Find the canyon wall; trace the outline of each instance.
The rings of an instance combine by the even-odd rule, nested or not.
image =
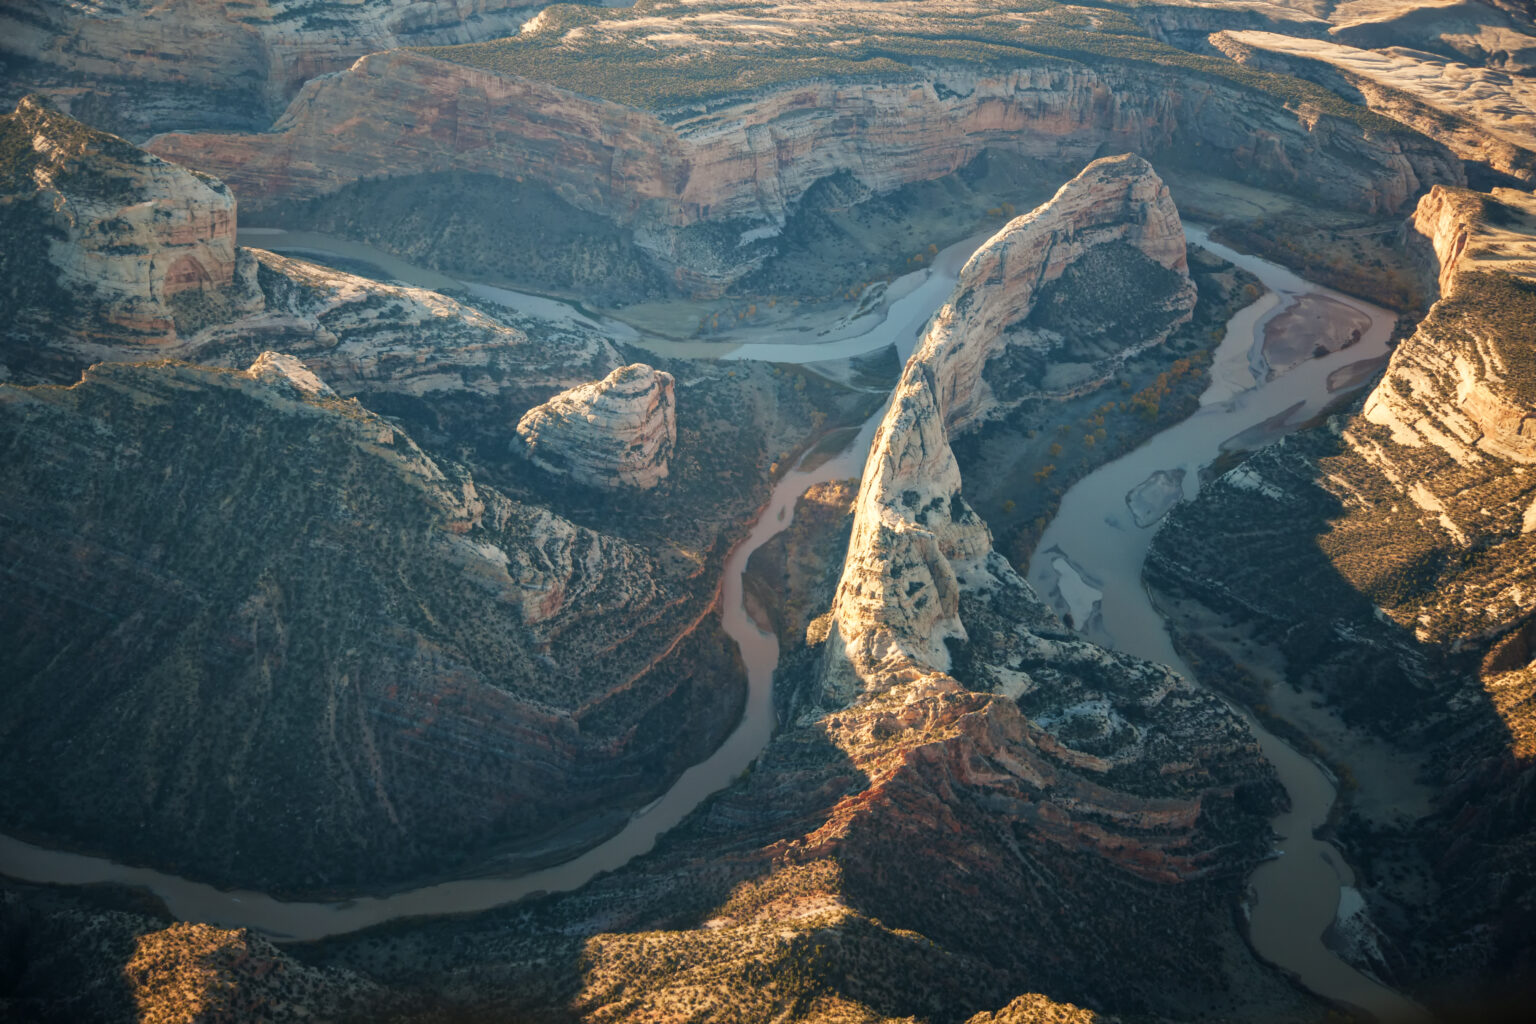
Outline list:
[[[1305,78],[1436,139],[1461,158],[1526,183],[1536,182],[1536,87],[1524,76],[1463,64],[1461,60],[1413,50],[1373,50],[1261,31],[1229,31],[1211,35],[1211,46],[1243,65]]]
[[[1102,384],[1120,360],[1159,343],[1192,313],[1196,292],[1189,278],[1181,224],[1165,186],[1143,159],[1130,155],[1095,161],[1038,209],[1011,222],[973,255],[961,272],[953,297],[936,315],[905,370],[874,441],[857,502],[852,539],[836,601],[833,651],[840,650],[864,686],[883,686],[946,670],[945,641],[966,638],[958,617],[962,576],[978,587],[995,569],[989,530],[964,501],[949,437],[1004,409],[987,377],[990,366],[1052,359],[1058,346],[1025,328],[1038,303],[1069,270],[1108,252],[1120,256],[1117,270],[1147,273],[1123,255],[1129,251],[1164,274],[1162,293],[1144,304],[1119,302],[1137,281],[1104,282],[1088,299],[1143,326],[1146,306],[1165,311],[1148,334],[1136,331],[1117,349],[1104,354],[1094,376],[1076,381],[1074,394]],[[1016,389],[995,369],[992,378],[1017,399],[1043,396],[1042,390]]]
[[[1065,816],[1031,816],[1032,841],[1059,842],[1147,878],[1170,884],[1220,870],[1197,825],[1204,799],[1229,800],[1231,787],[1180,783],[1153,800],[1137,780],[1193,771],[1196,763],[1260,780],[1264,773],[1242,721],[1166,669],[1100,649],[1066,631],[991,545],[990,530],[966,502],[948,436],[983,417],[981,366],[1009,343],[1009,327],[1026,318],[1050,280],[1103,251],[1128,246],[1171,275],[1166,302],[1178,323],[1192,305],[1181,225],[1161,181],[1139,156],[1097,160],[1039,209],[1009,224],[971,258],[951,300],[937,316],[907,366],[873,442],[860,489],[822,661],[819,703],[849,709],[833,719],[840,727],[873,734],[930,727],[959,703],[988,722],[987,758],[1011,767],[999,770]],[[1153,733],[1183,736],[1192,760],[1175,767],[1162,762]],[[1161,340],[1171,323],[1136,341],[1136,351]]]
[[[12,579],[1,616],[5,787],[0,809],[7,826],[212,880],[292,891],[436,875],[490,855],[536,847],[568,852],[588,846],[723,737],[741,693],[729,650],[693,621],[711,604],[708,587],[682,587],[641,547],[508,497],[427,454],[394,425],[335,395],[296,359],[268,353],[243,373],[174,363],[97,365],[74,387],[0,387],[4,548]]]
[[[253,5],[236,0],[59,4],[36,0],[17,0],[0,8],[0,56],[7,69],[0,73],[0,99],[15,101],[17,90],[43,92],[64,110],[94,125],[137,139],[168,128],[266,128],[306,80],[344,69],[364,54],[401,46],[462,43],[514,33],[535,6],[520,0],[364,0],[357,2],[278,0]]]
[[[1530,979],[1535,904],[1516,880],[1534,845],[1529,807],[1536,740],[1536,672],[1529,643],[1536,609],[1536,377],[1530,326],[1536,322],[1536,202],[1529,193],[1501,188],[1487,194],[1437,187],[1421,200],[1407,230],[1437,269],[1442,294],[1414,333],[1395,348],[1381,380],[1359,404],[1252,456],[1173,511],[1154,541],[1145,576],[1172,609],[1188,598],[1240,625],[1282,658],[1284,676],[1416,765],[1430,802],[1407,825],[1384,822],[1369,807],[1351,812],[1343,833],[1362,858],[1411,866],[1375,872],[1361,884],[1372,914],[1388,936],[1372,967],[1411,987],[1421,975],[1438,977],[1452,1006],[1486,997],[1486,979]],[[1402,926],[1404,908],[1422,906],[1425,890],[1406,880],[1416,870],[1435,880],[1428,925]]]
[[[1368,130],[1354,121],[1208,76],[1106,63],[1097,68],[1041,59],[1038,65],[993,72],[947,66],[876,80],[809,80],[656,112],[578,94],[547,82],[452,62],[451,51],[375,53],[341,74],[309,83],[269,134],[167,134],[150,141],[151,151],[220,176],[252,207],[324,195],[360,178],[468,171],[542,183],[578,209],[598,212],[635,232],[637,243],[686,290],[715,292],[760,262],[772,243],[742,233],[780,223],[813,182],[849,170],[877,193],[952,173],[989,149],[1076,167],[1104,150],[1150,153],[1197,146],[1222,168],[1275,187],[1297,189],[1338,205],[1374,212],[1397,211],[1431,183],[1461,181],[1459,166],[1446,150],[1411,132]]]

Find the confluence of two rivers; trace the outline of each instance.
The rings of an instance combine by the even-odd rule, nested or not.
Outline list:
[[[1282,268],[1211,242],[1203,230],[1186,226],[1187,239],[1256,275],[1272,290],[1232,318],[1212,364],[1212,380],[1198,412],[1069,488],[1031,561],[1028,579],[1047,601],[1095,602],[1098,615],[1077,617],[1093,640],[1171,666],[1191,678],[1139,579],[1155,526],[1137,527],[1126,509],[1125,495],[1157,471],[1183,469],[1184,498],[1192,498],[1199,486],[1199,469],[1218,455],[1220,442],[1304,402],[1298,423],[1328,402],[1327,374],[1351,361],[1382,355],[1393,318],[1386,311],[1309,283]],[[844,453],[808,472],[796,468],[781,479],[755,526],[726,562],[721,601],[724,629],[739,643],[750,681],[743,719],[723,745],[704,761],[688,769],[662,797],[635,814],[619,833],[576,859],[519,877],[456,880],[389,895],[326,903],[286,902],[252,891],[227,891],[162,873],[0,837],[0,873],[25,881],[54,884],[114,883],[151,889],[177,918],[259,930],[281,940],[311,941],[398,919],[482,911],[539,892],[570,891],[652,849],[656,839],[747,768],[771,739],[774,721],[771,693],[779,646],[745,615],[741,581],[751,552],[789,525],[796,499],[813,483],[859,476],[883,408],[870,419]],[[1279,856],[1262,864],[1251,877],[1250,939],[1261,955],[1292,973],[1317,994],[1359,1006],[1388,1021],[1421,1018],[1420,1008],[1351,968],[1325,947],[1321,936],[1336,914],[1341,887],[1354,881],[1341,855],[1311,833],[1326,820],[1337,793],[1323,769],[1244,715],[1291,797],[1292,809],[1274,819]],[[798,339],[783,331],[725,353],[725,357],[803,363],[873,352],[893,343],[904,363],[929,317],[948,299],[964,262],[985,237],[980,235],[944,250],[928,268],[894,282],[879,308],[832,331]],[[1250,368],[1267,319],[1309,291],[1354,307],[1372,320],[1360,343],[1326,358],[1309,360],[1267,382],[1256,382]],[[449,281],[364,245],[323,236],[260,229],[242,233],[241,244],[367,260],[405,283],[438,289]],[[644,338],[622,323],[596,321],[555,300],[472,283],[470,292],[540,317],[573,320],[667,356],[697,357],[705,348]]]

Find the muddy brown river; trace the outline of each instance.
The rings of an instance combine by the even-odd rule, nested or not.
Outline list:
[[[1069,489],[1029,566],[1029,581],[1095,641],[1187,671],[1142,586],[1139,576],[1156,523],[1139,526],[1126,498],[1138,493],[1142,506],[1164,509],[1179,496],[1159,493],[1175,485],[1187,500],[1199,489],[1199,469],[1216,457],[1223,442],[1268,422],[1270,434],[1302,420],[1331,399],[1329,375],[1385,352],[1391,313],[1311,284],[1282,268],[1211,243],[1202,230],[1188,227],[1188,238],[1257,275],[1272,291],[1230,320],[1200,411]],[[512,902],[534,893],[572,890],[652,849],[656,839],[751,765],[773,734],[772,677],[778,658],[777,641],[753,624],[742,606],[742,576],[752,551],[790,524],[796,498],[815,482],[858,477],[882,411],[870,419],[844,453],[810,471],[793,470],[781,480],[753,529],[727,561],[721,602],[724,628],[739,643],[749,676],[749,696],[742,722],[713,756],[687,770],[661,798],[636,813],[622,831],[578,858],[519,877],[456,880],[388,895],[333,902],[289,902],[256,892],[225,890],[163,873],[0,837],[0,873],[26,881],[57,884],[114,883],[149,888],[180,919],[254,928],[281,940],[310,941],[404,918],[474,912]],[[1274,819],[1278,856],[1259,867],[1250,880],[1250,930],[1255,949],[1321,995],[1359,1006],[1388,1021],[1427,1019],[1416,1005],[1346,965],[1321,940],[1353,875],[1337,850],[1311,836],[1335,803],[1335,788],[1325,771],[1249,718],[1250,725],[1291,796],[1292,810]],[[710,355],[804,363],[871,352],[893,343],[904,362],[928,318],[949,297],[963,262],[983,239],[977,236],[941,252],[931,267],[893,282],[886,301],[861,319],[818,332],[824,345],[779,334],[712,351]],[[1306,295],[1344,304],[1371,323],[1359,343],[1325,358],[1307,360],[1269,379],[1261,357],[1264,325]],[[370,263],[405,283],[440,288],[447,279],[357,243],[310,234],[242,231],[241,244],[338,256]],[[472,291],[529,314],[576,319],[639,344],[650,344],[626,326],[592,320],[566,303],[480,284]],[[695,347],[665,354],[696,357]]]

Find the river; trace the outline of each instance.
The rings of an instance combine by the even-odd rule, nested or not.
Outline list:
[[[1083,633],[1100,644],[1173,667],[1191,679],[1194,675],[1174,650],[1167,630],[1140,580],[1156,523],[1138,527],[1127,497],[1149,481],[1180,488],[1183,500],[1193,499],[1200,485],[1200,470],[1220,454],[1223,442],[1270,423],[1269,437],[1316,414],[1338,394],[1327,390],[1333,372],[1384,353],[1395,315],[1369,304],[1314,285],[1280,267],[1211,242],[1204,230],[1188,226],[1188,239],[1255,274],[1272,290],[1232,319],[1213,359],[1210,384],[1198,413],[1158,434],[1131,453],[1096,470],[1068,490],[1032,556],[1027,577],[1038,593],[1068,612]],[[1325,822],[1337,796],[1330,775],[1241,710],[1290,796],[1292,809],[1274,819],[1278,856],[1262,864],[1250,878],[1250,938],[1260,955],[1296,975],[1313,992],[1360,1007],[1387,1021],[1427,1020],[1421,1008],[1343,963],[1320,939],[1338,911],[1341,889],[1355,881],[1346,861],[1332,845],[1314,838],[1313,831]],[[1371,320],[1358,343],[1326,357],[1309,359],[1268,381],[1258,354],[1266,324],[1306,295],[1324,297],[1352,308]]]
[[[1197,413],[1085,478],[1066,493],[1031,562],[1028,577],[1039,593],[1059,604],[1094,641],[1169,665],[1190,676],[1139,580],[1155,525],[1139,528],[1127,505],[1127,494],[1155,480],[1168,500],[1195,496],[1200,470],[1220,453],[1222,442],[1264,426],[1273,435],[1313,414],[1334,396],[1327,386],[1332,373],[1383,354],[1393,317],[1384,310],[1311,284],[1282,268],[1215,244],[1198,228],[1186,227],[1188,239],[1251,271],[1273,290],[1230,320]],[[661,798],[635,814],[621,832],[574,860],[518,877],[456,880],[389,895],[323,903],[287,902],[251,891],[230,891],[106,859],[54,851],[0,836],[0,873],[28,881],[61,884],[115,883],[149,888],[177,918],[256,929],[284,940],[310,941],[402,918],[483,911],[540,892],[569,891],[651,849],[658,837],[748,768],[771,737],[774,721],[770,687],[778,656],[777,640],[754,625],[742,605],[742,576],[752,551],[789,525],[797,497],[813,483],[859,476],[882,408],[841,454],[809,471],[793,469],[778,483],[753,529],[726,562],[722,592],[723,626],[739,645],[748,670],[749,694],[743,719],[719,750],[685,772]],[[1274,820],[1279,854],[1252,875],[1250,927],[1254,948],[1320,994],[1362,1007],[1387,1020],[1423,1019],[1418,1007],[1339,961],[1320,940],[1353,876],[1339,852],[1311,835],[1326,820],[1337,793],[1321,768],[1245,715],[1291,797],[1292,809]],[[904,363],[929,316],[949,297],[963,263],[986,236],[977,236],[943,250],[928,268],[892,282],[880,303],[863,314],[787,340],[782,329],[739,345],[676,348],[563,301],[484,284],[467,284],[472,293],[531,315],[574,321],[663,354],[812,362],[873,352],[893,343]],[[1267,382],[1258,349],[1266,323],[1305,295],[1326,296],[1357,311],[1370,321],[1359,343],[1325,358],[1309,359]],[[432,288],[463,284],[361,244],[314,234],[259,229],[241,232],[241,244],[362,261],[405,283]]]
[[[52,850],[0,835],[0,873],[26,881],[56,884],[113,883],[148,888],[180,919],[256,929],[282,941],[312,941],[401,918],[475,912],[513,902],[534,893],[570,891],[652,849],[657,838],[748,768],[770,739],[775,723],[771,681],[778,661],[778,641],[751,622],[742,600],[742,582],[748,559],[757,548],[791,524],[796,499],[814,483],[859,477],[883,407],[864,423],[855,439],[840,454],[808,471],[795,467],[780,480],[748,536],[736,546],[725,564],[721,598],[723,628],[739,644],[748,675],[748,696],[741,722],[712,756],[686,770],[663,796],[635,814],[621,831],[579,857],[520,877],[461,879],[392,894],[331,902],[285,901],[248,890],[229,891],[146,868],[124,865],[102,858]],[[952,292],[961,266],[986,236],[976,236],[941,252],[930,267],[893,282],[878,310],[841,329],[832,344],[869,353],[893,344],[904,362],[929,317]],[[433,288],[462,284],[362,244],[315,234],[260,229],[241,233],[241,243],[363,262],[404,283]],[[554,299],[484,284],[470,286],[475,293],[533,316],[574,321],[628,341],[639,341],[638,333]],[[822,347],[804,342],[762,342],[747,346],[755,357],[788,362],[810,362],[830,358]],[[730,358],[735,346],[711,351]]]

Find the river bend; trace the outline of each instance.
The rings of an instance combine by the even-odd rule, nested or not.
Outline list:
[[[1189,677],[1139,579],[1155,525],[1139,527],[1127,506],[1127,494],[1155,479],[1168,500],[1194,498],[1201,469],[1218,455],[1222,442],[1267,423],[1272,436],[1300,422],[1331,400],[1327,379],[1336,369],[1384,354],[1393,316],[1384,310],[1313,285],[1282,268],[1211,242],[1203,230],[1187,226],[1187,238],[1258,276],[1272,291],[1234,316],[1212,364],[1212,380],[1197,413],[1071,487],[1032,557],[1028,577],[1038,592],[1072,615],[1087,636],[1110,647],[1172,666]],[[751,622],[742,604],[742,579],[750,553],[790,524],[796,500],[813,483],[859,476],[883,408],[842,454],[808,472],[795,468],[778,483],[752,530],[726,561],[721,600],[724,627],[740,646],[750,690],[742,720],[718,751],[683,773],[665,795],[635,814],[620,832],[578,858],[518,877],[456,880],[384,896],[333,902],[289,902],[251,891],[228,891],[151,870],[0,838],[0,872],[23,881],[57,884],[112,883],[149,888],[181,919],[257,929],[276,938],[307,942],[402,918],[476,912],[542,892],[570,891],[650,850],[658,837],[748,768],[771,738],[774,722],[771,694],[778,642]],[[1419,1008],[1340,961],[1320,940],[1352,878],[1342,855],[1311,833],[1326,820],[1337,793],[1324,771],[1246,716],[1291,797],[1292,809],[1274,819],[1279,854],[1251,877],[1251,938],[1256,949],[1325,997],[1358,1005],[1388,1020],[1420,1018]],[[949,297],[963,263],[985,237],[977,236],[942,251],[929,268],[894,281],[878,307],[853,320],[789,339],[781,329],[733,346],[670,345],[557,300],[482,284],[467,285],[471,292],[526,314],[573,321],[665,355],[746,358],[802,363],[869,353],[894,343],[904,363],[929,317]],[[1265,323],[1308,293],[1329,297],[1363,314],[1371,323],[1358,344],[1327,357],[1307,360],[1266,382],[1258,356]],[[431,288],[462,284],[364,245],[319,235],[261,229],[241,232],[241,244],[367,261],[404,283]]]

